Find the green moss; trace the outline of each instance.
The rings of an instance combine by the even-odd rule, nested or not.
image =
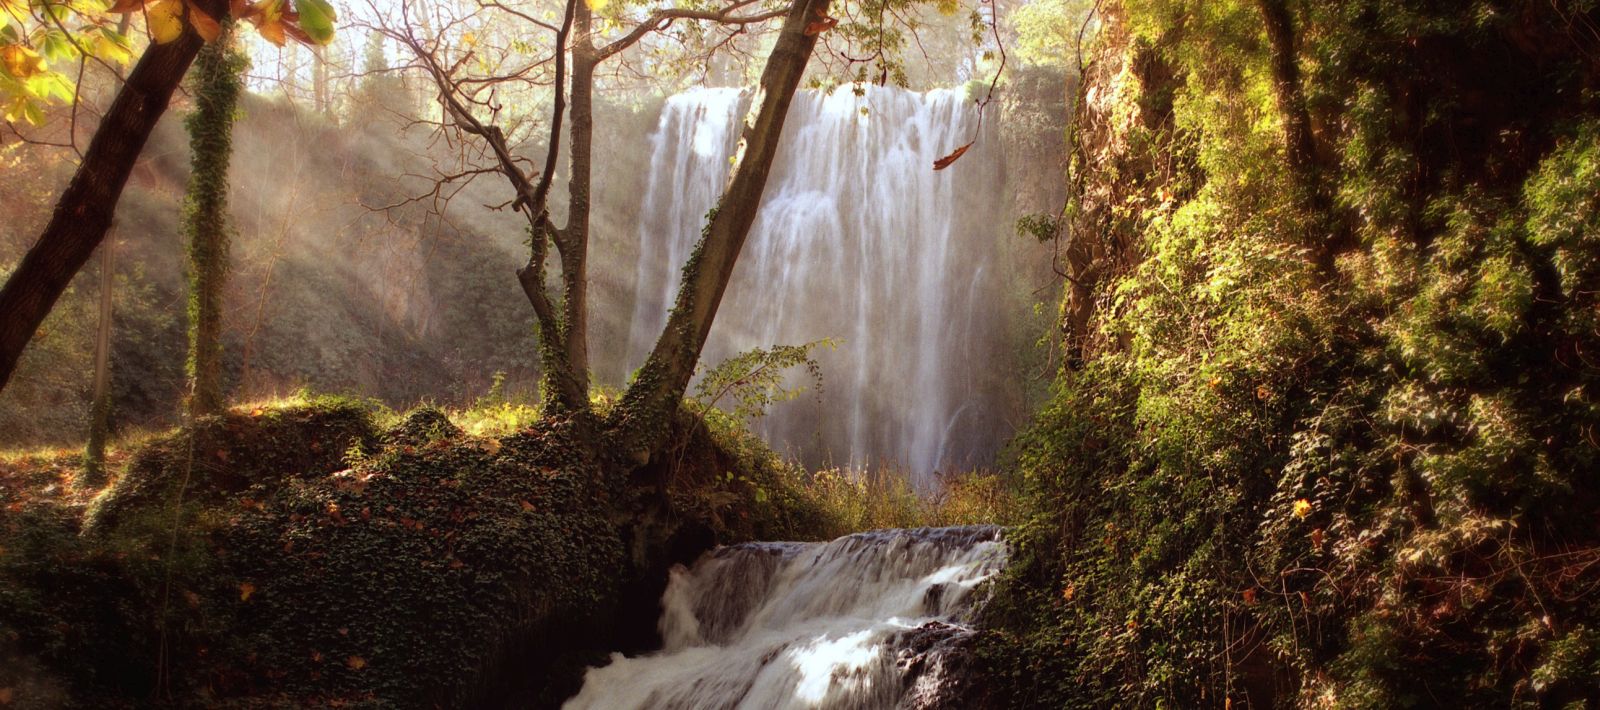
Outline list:
[[[1253,706],[1561,706],[1594,698],[1590,635],[1600,611],[1585,590],[1597,580],[1585,561],[1599,554],[1595,386],[1596,321],[1600,255],[1594,239],[1600,182],[1592,114],[1596,100],[1575,60],[1532,62],[1526,37],[1560,41],[1560,23],[1477,4],[1475,12],[1377,0],[1293,9],[1309,101],[1328,129],[1318,136],[1336,203],[1317,215],[1289,193],[1259,14],[1250,3],[1125,2],[1132,37],[1113,33],[1104,62],[1138,64],[1155,47],[1176,73],[1129,90],[1130,74],[1099,77],[1095,95],[1116,97],[1081,125],[1116,127],[1088,150],[1110,153],[1082,191],[1082,209],[1108,211],[1106,244],[1129,244],[1130,261],[1091,295],[1097,306],[1083,368],[1061,372],[1051,401],[1011,447],[1031,513],[1010,537],[1015,561],[999,585],[981,655],[997,706],[1074,707],[1249,704]],[[1303,239],[1306,224],[1351,234],[1331,272],[1316,268]],[[1170,96],[1170,117],[1140,100]]]

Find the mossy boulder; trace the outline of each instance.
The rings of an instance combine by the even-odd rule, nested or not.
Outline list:
[[[216,504],[257,484],[288,478],[318,478],[343,468],[347,453],[372,448],[379,438],[370,406],[357,400],[327,397],[300,404],[239,409],[201,418],[192,426],[150,443],[133,457],[126,470],[89,509],[88,528],[113,527],[135,511],[161,507],[157,503],[181,498],[200,504]]]

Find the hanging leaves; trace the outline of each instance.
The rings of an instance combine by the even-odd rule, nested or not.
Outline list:
[[[295,0],[295,6],[298,17],[298,27],[310,42],[320,45],[325,45],[333,41],[337,16],[332,5],[326,0]]]
[[[933,168],[936,172],[947,168],[962,156],[976,141],[973,141],[959,147],[949,154],[934,161]]]
[[[145,6],[144,11],[147,24],[152,40],[158,44],[169,43],[179,38],[182,34],[184,26],[184,6],[181,0],[158,0]]]
[[[229,11],[234,18],[252,24],[263,38],[281,47],[291,38],[306,44],[327,45],[334,37],[337,14],[328,0],[294,0],[293,9],[285,7],[285,0],[263,0],[259,2],[244,0],[230,0]],[[220,36],[222,28],[219,20],[192,0],[115,0],[107,12],[122,14],[142,13],[153,41],[161,45],[181,37],[184,26],[192,27],[203,40],[210,42]]]
[[[9,122],[24,122],[35,125],[44,124],[46,107],[53,102],[69,102],[75,99],[75,69],[81,59],[92,57],[111,64],[127,64],[131,54],[125,37],[104,23],[105,0],[0,0],[0,117]]]

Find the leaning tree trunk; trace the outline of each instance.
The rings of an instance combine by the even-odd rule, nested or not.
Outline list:
[[[242,84],[243,57],[234,47],[232,29],[225,27],[220,37],[200,52],[194,81],[195,109],[186,120],[192,150],[191,169],[185,208],[185,230],[189,239],[189,352],[188,369],[191,380],[189,412],[194,417],[217,413],[225,407],[222,383],[222,297],[228,265],[228,242],[227,195],[233,121]]]
[[[669,422],[680,403],[693,372],[744,243],[755,218],[779,144],[786,115],[816,43],[815,31],[823,26],[830,0],[795,0],[766,64],[756,99],[760,108],[744,128],[733,176],[683,272],[683,277],[672,312],[651,354],[617,408],[609,425],[615,440],[635,465],[643,465],[666,438]]]
[[[142,56],[104,116],[76,172],[57,204],[53,216],[38,240],[0,289],[0,388],[4,387],[13,373],[22,352],[70,282],[99,246],[110,226],[119,198],[139,154],[204,41],[190,28],[177,39],[167,44],[152,45]],[[208,2],[205,9],[216,17],[223,16],[226,4]]]

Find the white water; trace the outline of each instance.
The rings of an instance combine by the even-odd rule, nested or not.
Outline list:
[[[1003,566],[1005,551],[996,527],[966,527],[861,533],[826,543],[754,543],[720,548],[704,555],[691,569],[675,568],[662,601],[660,628],[666,648],[658,653],[633,659],[616,654],[608,666],[589,670],[581,692],[564,706],[569,710],[851,708],[864,710],[925,706],[935,699],[943,682],[944,655],[967,634],[975,587]]]
[[[920,93],[870,86],[858,97],[849,89],[797,94],[785,126],[785,135],[761,208],[701,361],[711,364],[753,347],[841,339],[840,351],[823,356],[824,392],[777,408],[756,426],[768,440],[813,464],[903,465],[924,483],[931,472],[986,464],[1004,435],[996,389],[982,382],[1003,352],[999,287],[992,254],[1012,230],[1002,212],[997,140],[980,131],[976,106],[958,89]],[[651,172],[641,214],[638,290],[628,349],[633,362],[642,362],[659,332],[678,286],[679,273],[725,185],[746,101],[740,89],[697,89],[669,98],[652,139]],[[935,172],[933,161],[975,138],[977,142],[953,167]]]

